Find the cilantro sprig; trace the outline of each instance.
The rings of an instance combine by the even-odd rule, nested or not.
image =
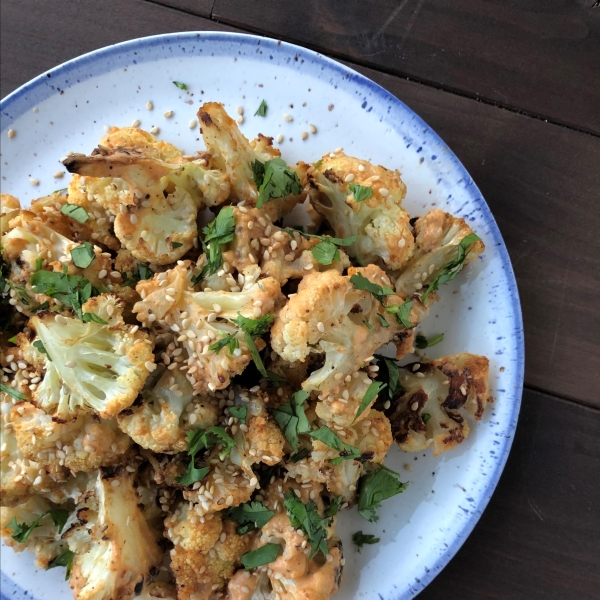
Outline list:
[[[268,109],[268,106],[265,100],[263,99],[260,104],[254,115],[255,116],[265,117]]]
[[[311,250],[314,257],[320,264],[329,265],[334,261],[341,261],[339,247],[345,247],[350,246],[356,242],[358,236],[352,236],[345,238],[339,238],[306,233],[297,229],[285,229],[291,236],[296,232],[306,238],[314,238],[320,240],[319,244],[315,245]]]
[[[182,90],[188,90],[188,86],[184,83],[176,81],[171,82],[177,87]]]
[[[91,243],[86,241],[82,244],[73,248],[70,252],[71,256],[73,262],[76,267],[84,269],[90,266],[90,265],[95,259],[95,255],[93,247]]]
[[[371,198],[373,191],[372,187],[368,186],[364,186],[350,183],[348,187],[352,191],[354,198],[354,202],[361,202]]]
[[[256,529],[261,529],[276,513],[269,509],[259,502],[248,502],[231,508],[225,513],[225,517],[239,524],[235,531],[240,535],[247,533]]]
[[[235,219],[233,216],[233,207],[227,206],[220,210],[216,218],[203,228],[204,239],[200,240],[204,251],[206,255],[207,263],[203,267],[200,273],[192,279],[192,284],[195,285],[207,275],[212,275],[216,273],[222,265],[223,261],[221,245],[226,244],[234,240],[235,232]]]
[[[39,526],[42,519],[48,515],[50,515],[55,525],[57,526],[59,535],[61,533],[69,516],[69,511],[62,509],[51,509],[39,515],[31,524],[22,523],[18,523],[15,516],[8,524],[7,528],[12,530],[12,538],[19,543],[23,543],[27,541],[33,531]]]
[[[65,203],[61,208],[61,213],[73,219],[82,224],[86,222],[90,217],[86,210],[82,207],[78,205]],[[63,191],[61,190],[57,190],[58,192]]]
[[[386,305],[386,297],[395,293],[390,287],[375,284],[370,281],[360,273],[356,273],[349,278],[356,289],[363,291],[367,291],[375,297],[385,309],[389,313],[395,315],[398,321],[408,329],[415,327],[409,318],[413,303],[410,299],[406,299],[402,304],[396,304]]]
[[[66,567],[65,581],[69,580],[73,566],[73,562],[75,554],[74,552],[67,548],[65,549],[49,564],[48,569],[50,569],[61,566]]]
[[[26,400],[28,396],[11,387],[3,382],[0,382],[0,390],[8,394],[14,398],[18,400]]]
[[[330,460],[330,463],[334,465],[340,464],[344,460],[354,460],[361,457],[361,453],[359,449],[345,442],[329,428],[324,426],[317,430],[311,431],[310,436],[314,439],[316,439],[339,452],[339,456]]]
[[[359,491],[358,510],[359,514],[369,521],[376,522],[379,518],[376,513],[376,510],[381,507],[381,502],[402,492],[408,487],[408,483],[403,483],[399,481],[399,474],[382,465],[378,465],[359,479]]]
[[[123,286],[135,287],[139,281],[144,280],[150,279],[154,276],[154,272],[148,267],[142,263],[138,263],[134,268],[134,270],[130,273],[121,272],[123,280]]]
[[[262,163],[258,161],[252,162],[252,166],[254,181],[257,187],[259,194],[256,207],[260,209],[265,203],[278,198],[284,198],[290,195],[296,195],[302,193],[302,186],[296,173],[288,167],[284,160],[279,157]]]
[[[446,265],[442,271],[429,285],[422,297],[424,303],[431,292],[438,290],[439,286],[449,282],[453,280],[459,272],[463,269],[465,260],[470,252],[469,247],[481,239],[475,233],[471,233],[462,239],[458,246],[457,258]]]
[[[296,392],[292,395],[291,402],[287,402],[276,408],[271,409],[270,412],[291,447],[293,452],[297,452],[300,444],[298,435],[311,432],[311,428],[305,413],[304,403],[309,397],[309,393],[302,390]]]
[[[269,375],[263,363],[257,348],[254,342],[254,340],[268,332],[270,325],[274,318],[274,314],[267,314],[255,319],[248,318],[238,313],[238,317],[231,321],[239,326],[244,333],[244,338],[254,362],[258,370],[265,378]]]
[[[428,338],[420,334],[416,336],[415,340],[415,344],[416,348],[421,349],[425,349],[429,347],[433,347],[443,341],[444,337],[444,333],[442,333]]]
[[[398,366],[393,359],[375,353],[375,357],[378,361],[379,370],[377,376],[377,381],[381,382],[384,386],[380,390],[391,402],[403,389],[400,383],[400,371]]]
[[[369,386],[366,391],[357,410],[353,423],[354,423],[379,393],[382,389],[386,387],[386,384],[379,381],[373,381]]]
[[[227,347],[231,356],[234,353],[235,349],[239,348],[239,342],[237,338],[237,332],[233,332],[224,336],[219,340],[209,346],[209,350],[214,351],[217,355],[223,348]]]
[[[246,571],[250,569],[270,563],[274,561],[282,550],[282,546],[274,543],[267,543],[259,548],[244,554],[240,559]]]
[[[364,534],[361,530],[352,535],[352,540],[357,547],[359,553],[361,552],[362,546],[366,544],[370,545],[377,544],[381,539],[372,534]]]

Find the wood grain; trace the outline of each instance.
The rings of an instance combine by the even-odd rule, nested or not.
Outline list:
[[[212,9],[215,0],[146,0],[154,3],[181,10],[188,13],[205,17],[210,17]]]
[[[596,475],[600,470],[600,413],[596,410],[577,406],[528,389],[524,395],[518,428],[509,459],[499,484],[485,512],[468,539],[452,561],[419,596],[419,600],[446,600],[451,597],[466,600],[480,600],[484,598],[503,600],[597,600],[600,587],[600,522],[598,504],[600,496],[600,481]]]
[[[391,76],[360,67],[362,72],[382,85],[415,110],[444,140],[464,164],[488,203],[504,237],[518,282],[525,327],[526,368],[525,380],[528,385],[600,407],[600,315],[597,300],[600,295],[600,211],[598,207],[598,190],[600,186],[600,140],[591,136]]]
[[[374,66],[390,73],[399,74],[537,115],[586,131],[600,133],[600,78],[598,74],[598,58],[600,54],[600,8],[592,8],[595,0],[528,0],[521,2],[506,0],[354,0],[342,2],[338,0],[280,0],[273,2],[254,0],[216,0],[212,18],[234,25],[305,45],[368,66]]]
[[[3,97],[24,83],[43,72],[69,59],[102,47],[139,37],[173,32],[201,30],[230,30],[229,27],[141,0],[102,0],[98,2],[83,0],[3,0],[0,4],[0,17],[2,32],[0,40],[1,74],[0,92]],[[207,7],[209,2],[203,2]]]

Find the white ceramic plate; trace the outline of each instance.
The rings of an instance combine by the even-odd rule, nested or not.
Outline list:
[[[186,33],[145,38],[102,49],[64,64],[34,79],[1,102],[2,154],[2,191],[19,197],[24,202],[66,186],[66,180],[52,177],[61,167],[58,160],[70,151],[90,153],[104,133],[104,125],[128,126],[138,118],[143,128],[160,127],[160,138],[171,141],[190,154],[203,146],[197,129],[188,127],[202,101],[222,101],[232,115],[240,105],[246,110],[242,129],[246,136],[282,134],[281,152],[288,162],[316,160],[324,153],[342,145],[346,153],[400,170],[408,189],[405,205],[413,216],[421,215],[434,205],[466,219],[487,245],[485,254],[442,291],[440,301],[422,327],[426,334],[445,332],[444,341],[426,353],[432,357],[464,351],[487,355],[491,361],[491,389],[495,400],[463,446],[435,460],[429,452],[411,455],[392,448],[386,463],[411,484],[406,492],[384,503],[378,524],[367,523],[353,511],[342,514],[338,528],[344,544],[346,568],[339,600],[362,598],[389,600],[412,598],[449,562],[471,531],[488,502],[504,467],[514,434],[522,390],[523,358],[522,322],[516,284],[506,249],[496,224],[476,185],[452,152],[420,118],[393,95],[356,72],[317,53],[278,41],[246,35],[215,33]],[[32,556],[2,549],[2,600],[40,600],[72,597],[60,569],[45,572],[34,569]],[[381,536],[381,542],[356,553],[350,537],[357,530]],[[267,118],[252,116],[263,98],[268,104]],[[311,123],[318,129],[303,142],[300,135]],[[186,82],[189,92],[178,89],[172,81]],[[15,138],[7,139],[8,128],[17,132]],[[284,112],[293,116],[293,122],[283,121]],[[147,100],[154,102],[154,111],[146,110]],[[30,178],[39,179],[39,187],[32,187]],[[162,116],[168,110],[175,111],[171,119]]]

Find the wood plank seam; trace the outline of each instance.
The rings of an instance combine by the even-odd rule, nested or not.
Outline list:
[[[301,44],[301,46],[318,52],[324,55],[344,62],[352,67],[357,66],[363,66],[383,74],[399,77],[405,80],[468,99],[524,116],[535,119],[573,131],[585,134],[600,139],[600,135],[589,131],[570,126],[543,115],[537,114],[512,106],[503,104],[482,96],[473,95],[449,86],[441,86],[435,82],[409,76],[393,69],[383,70],[380,65],[368,62],[358,63],[350,57],[313,44]],[[235,22],[227,19],[218,19],[213,16],[212,9],[210,19],[215,22],[234,27],[242,32],[269,37],[271,33],[257,28],[246,28]],[[295,44],[294,40],[285,36],[277,36],[273,38]]]
[[[590,409],[600,414],[600,407],[581,399],[574,398],[540,387],[529,384],[525,384],[523,387],[523,394],[527,391],[529,391],[546,395],[558,400],[572,404],[588,409]]]
[[[185,14],[192,16],[196,18],[206,19],[206,16],[201,16],[198,14],[180,7],[175,7],[164,3],[159,0],[142,0],[145,2],[166,8]],[[216,0],[213,0],[209,17],[212,21],[212,15],[214,7]]]

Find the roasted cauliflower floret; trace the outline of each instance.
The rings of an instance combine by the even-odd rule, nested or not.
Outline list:
[[[424,216],[416,220],[414,225],[415,237],[415,249],[411,258],[403,267],[396,281],[395,288],[397,293],[403,295],[411,295],[416,292],[423,293],[431,283],[451,265],[455,262],[460,262],[450,271],[454,273],[451,278],[466,264],[476,259],[485,249],[483,242],[478,238],[473,238],[469,244],[473,231],[462,218],[455,217],[438,209],[432,209]]]
[[[219,515],[212,515],[210,519],[200,518],[188,510],[187,504],[183,503],[165,521],[165,529],[167,537],[175,544],[171,554],[171,567],[175,576],[179,600],[211,599],[216,597],[216,590],[223,589],[239,563],[241,556],[251,549],[252,536],[247,535],[239,536],[235,530],[235,524],[228,520],[222,520]]]
[[[8,194],[0,194],[0,234],[4,234],[9,228],[8,224],[13,219],[18,216],[20,209],[20,201],[15,197]]]
[[[175,161],[183,157],[183,152],[175,146],[167,142],[158,139],[152,134],[139,128],[131,127],[118,128],[114,126],[106,135],[101,138],[100,145],[110,149],[115,150],[122,148],[134,149],[149,156],[156,157],[166,162]]]
[[[409,452],[421,451],[431,445],[435,456],[453,448],[463,442],[470,430],[466,417],[470,414],[476,421],[482,418],[487,402],[491,401],[488,385],[489,363],[487,358],[471,354],[463,353],[429,361],[409,364],[404,367],[409,373],[400,379],[403,389],[402,394],[386,413],[390,420],[394,438],[402,450]]]
[[[18,341],[30,363],[36,364],[43,360],[45,373],[42,381],[33,393],[34,402],[46,412],[61,418],[75,417],[80,409],[93,412],[102,418],[111,418],[132,404],[142,387],[150,370],[155,369],[149,336],[140,330],[131,333],[131,327],[124,324],[121,318],[122,303],[109,296],[94,297],[83,305],[83,313],[92,312],[107,321],[104,325],[93,320],[86,323],[75,318],[66,317],[48,312],[39,313],[29,321],[28,328],[37,334],[32,342],[25,334],[19,334]],[[38,340],[45,352],[39,350]]]
[[[308,175],[311,185],[320,192],[310,198],[316,210],[323,215],[334,231],[336,236],[342,238],[357,236],[356,242],[348,248],[348,253],[364,265],[372,263],[393,270],[400,269],[412,255],[414,242],[410,227],[410,216],[401,206],[407,189],[398,172],[340,153],[327,154],[310,169]]]
[[[224,246],[223,255],[224,261],[240,271],[255,264],[259,265],[263,276],[272,277],[283,285],[290,279],[300,279],[310,272],[335,269],[341,272],[351,264],[342,248],[340,252],[340,260],[327,265],[319,264],[311,250],[320,243],[318,239],[308,239],[299,233],[282,229],[272,223],[270,215],[262,210],[240,206],[233,209],[233,214],[235,221],[235,236],[232,242]]]
[[[97,516],[88,522],[87,527],[91,534],[87,537],[85,530],[80,537],[76,532],[66,537],[69,547],[75,554],[70,582],[71,587],[77,600],[107,600],[111,599],[132,600],[136,594],[142,591],[152,571],[161,566],[163,555],[138,506],[139,499],[133,485],[134,476],[123,468],[118,470],[104,469],[99,471],[94,490],[94,499],[97,503]]]
[[[275,220],[290,211],[302,198],[303,187],[301,180],[305,178],[306,168],[301,166],[295,168],[286,165],[280,157],[280,152],[272,146],[272,139],[261,135],[250,143],[240,131],[235,121],[229,117],[222,104],[210,102],[203,104],[198,113],[202,135],[206,146],[218,168],[227,172],[231,185],[231,196],[239,202],[243,201],[253,206],[261,205],[259,187],[256,183],[256,163],[264,165],[270,161],[277,161],[278,173],[282,174],[277,180],[275,195],[271,195],[268,190],[263,193],[265,203],[263,208]],[[285,195],[276,195],[283,190]]]
[[[0,526],[2,539],[5,544],[11,547],[17,552],[21,552],[26,549],[35,555],[36,563],[39,567],[47,569],[55,558],[60,555],[62,551],[67,549],[67,544],[62,538],[62,533],[69,528],[74,517],[72,506],[52,504],[39,496],[34,496],[25,502],[17,506],[10,508],[4,507],[0,508]],[[25,530],[38,522],[27,536]]]
[[[209,398],[194,395],[194,390],[182,371],[177,369],[170,371],[163,369],[162,375],[154,379],[153,384],[142,392],[142,401],[122,412],[118,418],[119,427],[141,446],[158,453],[183,452],[188,449],[186,430],[207,429],[218,423],[219,409]]]
[[[251,359],[250,349],[240,325],[236,323],[242,317],[255,320],[263,318],[274,313],[283,300],[278,282],[271,278],[256,281],[257,273],[246,273],[243,289],[239,292],[212,291],[194,292],[190,282],[189,262],[182,262],[174,268],[146,281],[141,281],[136,288],[143,300],[135,305],[134,311],[142,323],[158,322],[179,335],[178,342],[184,342],[189,354],[187,376],[197,394],[202,394],[227,387],[232,376],[242,372]],[[254,342],[259,350],[264,347],[264,342],[259,338]],[[232,340],[230,344],[225,343],[227,336]],[[223,347],[214,346],[223,340]]]
[[[67,420],[54,418],[43,410],[28,402],[20,402],[12,408],[12,420],[14,432],[19,448],[26,459],[35,460],[44,465],[66,467],[75,473],[81,471],[92,471],[102,466],[112,466],[120,464],[127,459],[127,451],[131,445],[131,439],[119,430],[114,420],[100,419],[84,412],[78,412]]]
[[[287,361],[305,361],[310,353],[325,354],[325,365],[311,374],[302,387],[307,391],[319,391],[324,394],[338,385],[341,380],[359,370],[361,364],[379,348],[389,342],[404,329],[393,315],[386,313],[381,303],[369,292],[356,289],[349,277],[345,277],[333,270],[320,273],[311,273],[302,279],[297,293],[279,313],[271,332],[271,342],[274,351]],[[373,264],[362,272],[372,282],[389,281],[383,272]],[[395,296],[389,296],[388,301],[393,304],[402,301]]]
[[[128,204],[120,204],[114,223],[115,233],[123,246],[132,252],[135,257],[143,261],[158,264],[169,264],[180,258],[192,247],[197,235],[196,219],[198,208],[190,194],[184,189],[172,184],[167,177],[171,171],[171,167],[166,163],[143,155],[133,151],[119,151],[109,154],[100,153],[89,157],[69,157],[63,161],[69,171],[85,176],[100,177],[110,176],[124,180],[130,188],[131,195]]]

